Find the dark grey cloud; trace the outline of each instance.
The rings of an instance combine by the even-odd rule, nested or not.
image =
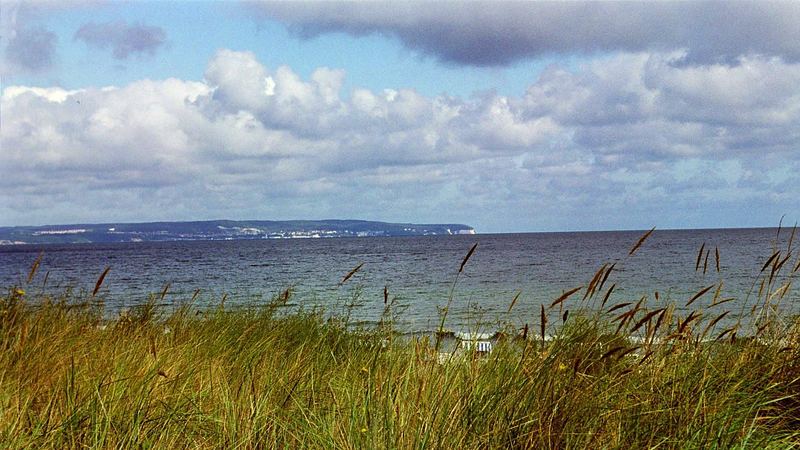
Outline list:
[[[125,59],[134,54],[147,54],[152,55],[166,43],[166,33],[161,27],[138,24],[129,24],[121,22],[93,23],[84,24],[75,34],[73,38],[84,41],[88,45],[104,49],[111,48],[114,57],[118,59]]]
[[[47,70],[54,64],[57,36],[53,33],[41,27],[34,28],[25,28],[17,31],[15,35],[8,42],[5,52],[6,62],[19,70],[31,72],[39,72]]]
[[[58,38],[55,33],[42,26],[42,19],[48,16],[72,9],[82,8],[97,4],[100,0],[2,0],[0,8],[0,77],[4,77],[6,81],[11,81],[15,76],[23,74],[40,73],[49,71],[58,62]]]
[[[448,63],[478,66],[501,66],[525,58],[559,54],[581,54],[615,51],[624,52],[686,50],[684,63],[736,62],[740,55],[757,54],[782,57],[785,61],[800,62],[800,2],[685,1],[673,2],[577,2],[411,1],[407,2],[270,2],[247,3],[258,17],[283,21],[298,37],[309,38],[333,31],[357,36],[377,33],[398,38],[405,46]]]

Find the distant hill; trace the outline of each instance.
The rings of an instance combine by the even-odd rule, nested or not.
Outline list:
[[[377,236],[410,236],[435,235],[476,234],[472,227],[461,224],[426,224],[396,223],[356,220],[320,220],[258,221],[213,220],[212,221],[88,224],[6,227],[0,227],[0,244],[85,243],[203,240],[222,240],[357,237]]]

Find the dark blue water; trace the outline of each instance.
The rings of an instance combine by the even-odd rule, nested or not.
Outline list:
[[[651,305],[655,304],[654,291],[659,291],[660,302],[673,301],[683,305],[690,296],[704,287],[724,279],[723,297],[736,297],[729,306],[739,308],[754,299],[753,286],[762,265],[775,249],[786,248],[790,232],[784,229],[778,237],[776,229],[731,229],[655,231],[632,257],[627,254],[643,232],[606,232],[507,234],[496,235],[185,242],[8,246],[0,247],[0,286],[24,285],[28,270],[40,251],[45,252],[38,274],[27,290],[38,292],[47,274],[46,291],[56,294],[67,288],[90,291],[106,266],[111,268],[101,292],[111,312],[146,301],[149,294],[160,293],[167,282],[171,286],[163,303],[166,307],[188,301],[196,289],[202,290],[197,301],[199,305],[217,305],[225,295],[227,306],[264,302],[288,287],[295,289],[291,304],[304,308],[323,307],[328,313],[349,314],[354,323],[372,324],[379,321],[384,310],[383,288],[387,285],[398,325],[407,331],[436,329],[464,255],[475,242],[479,245],[457,280],[446,325],[454,329],[473,328],[478,321],[488,328],[509,322],[517,326],[538,323],[539,304],[547,305],[563,291],[588,283],[602,263],[617,263],[604,288],[617,284],[610,302],[635,301],[647,294]],[[706,271],[695,269],[698,249],[703,243],[711,251]],[[364,267],[342,286],[338,285],[343,276],[361,262]],[[791,290],[782,302],[790,308],[798,302],[798,294]],[[582,295],[582,291],[565,303],[566,308],[574,307]],[[720,251],[720,273],[716,271],[714,248]],[[517,292],[521,294],[510,315],[507,309]],[[795,266],[795,257],[787,265]]]

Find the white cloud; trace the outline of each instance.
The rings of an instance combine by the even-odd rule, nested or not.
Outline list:
[[[681,53],[623,54],[589,62],[574,70],[551,67],[519,98],[490,94],[473,98],[427,97],[408,89],[342,92],[344,71],[320,67],[305,80],[287,66],[269,70],[252,53],[221,50],[209,62],[204,81],[144,80],[122,86],[74,90],[13,86],[3,89],[0,209],[9,223],[220,218],[358,217],[387,220],[469,222],[483,229],[581,228],[708,225],[682,209],[709,208],[710,223],[731,226],[728,217],[737,213],[742,225],[773,224],[775,217],[800,209],[795,193],[800,184],[800,65],[765,57],[747,57],[732,65],[695,66],[679,64]]]
[[[267,72],[266,68],[259,63],[252,52],[237,52],[229,50],[220,50],[209,63],[205,73],[206,82],[215,89],[214,97],[222,104],[234,110],[244,109],[254,111],[259,111],[264,108],[268,98],[274,94],[274,82]]]

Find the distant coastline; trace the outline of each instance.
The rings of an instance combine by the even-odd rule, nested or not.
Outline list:
[[[278,221],[257,220],[247,221],[223,220],[210,221],[123,223],[81,224],[34,226],[0,227],[0,245],[93,243],[174,241],[217,240],[287,239],[392,236],[457,235],[477,234],[472,226],[461,224],[428,224],[398,223],[358,220],[300,220]]]

